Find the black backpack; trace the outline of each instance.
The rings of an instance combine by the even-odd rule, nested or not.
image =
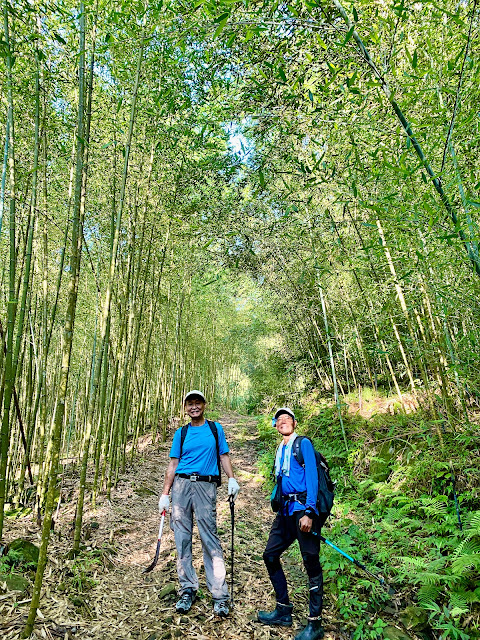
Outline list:
[[[218,476],[214,476],[215,481],[218,488],[221,484],[221,467],[219,450],[218,431],[216,424],[213,421],[207,420],[208,425],[215,439],[217,456]],[[180,452],[179,459],[181,458],[183,447],[184,442],[186,437],[189,424],[187,424],[181,427],[181,433]]]
[[[331,480],[328,463],[325,458],[320,452],[316,450],[311,439],[306,436],[297,436],[293,444],[292,453],[298,463],[305,468],[303,456],[301,449],[301,443],[303,439],[309,440],[312,444],[314,451],[317,465],[318,481],[317,507],[320,519],[324,523],[330,514],[334,500],[335,483]]]

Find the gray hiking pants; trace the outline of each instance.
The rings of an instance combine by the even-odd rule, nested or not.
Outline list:
[[[199,585],[198,578],[192,563],[192,541],[193,517],[194,513],[202,545],[207,587],[211,593],[214,600],[221,601],[228,600],[229,596],[226,580],[226,570],[220,540],[217,534],[216,517],[216,500],[217,488],[214,483],[199,481],[193,482],[189,479],[176,476],[173,484],[172,493],[171,527],[174,533],[176,547],[178,556],[177,561],[177,569],[181,595],[189,587],[197,592]]]

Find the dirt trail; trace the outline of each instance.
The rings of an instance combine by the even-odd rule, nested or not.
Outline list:
[[[230,414],[221,417],[230,446],[234,469],[241,488],[236,504],[235,557],[235,608],[225,621],[213,616],[211,599],[205,585],[200,542],[196,530],[194,538],[194,563],[200,579],[199,597],[188,615],[180,616],[174,610],[177,588],[173,534],[169,526],[165,527],[158,565],[150,575],[141,573],[154,556],[159,522],[158,493],[168,459],[169,442],[156,450],[146,447],[134,466],[120,480],[110,502],[102,497],[95,512],[86,510],[85,523],[87,553],[102,549],[101,559],[91,577],[97,581],[96,586],[74,598],[65,594],[64,580],[72,582],[72,561],[64,558],[72,539],[66,535],[73,517],[74,502],[68,502],[63,506],[56,529],[65,534],[53,538],[50,553],[52,560],[46,575],[44,596],[34,637],[42,638],[126,640],[157,640],[175,638],[203,640],[218,638],[264,640],[271,638],[292,638],[304,622],[307,609],[306,575],[296,559],[285,557],[286,573],[293,590],[299,590],[294,596],[297,614],[292,629],[279,629],[264,627],[255,622],[257,608],[270,608],[274,603],[273,592],[262,561],[262,554],[272,519],[272,515],[257,467],[258,447],[253,419]],[[8,593],[0,597],[0,638],[15,640],[22,628],[29,604]],[[226,557],[228,580],[230,586],[230,512],[224,483],[218,493],[218,527]],[[5,534],[6,540],[23,535],[35,542],[38,534],[29,521],[29,527],[18,520]],[[344,638],[342,634],[330,630],[325,636],[328,640]],[[116,553],[108,553],[108,543],[115,545]]]

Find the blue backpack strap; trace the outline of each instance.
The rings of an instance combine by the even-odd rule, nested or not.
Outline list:
[[[317,461],[317,465],[320,464],[323,468],[326,473],[329,474],[329,466],[325,458],[315,447],[311,439],[307,436],[298,436],[295,440],[293,445],[292,452],[295,458],[299,464],[303,467],[305,466],[304,461],[303,454],[301,448],[301,443],[305,438],[311,443],[314,450]]]
[[[215,439],[216,447],[217,460],[218,472],[218,476],[219,478],[217,482],[217,486],[220,486],[221,482],[221,466],[219,450],[218,429],[214,421],[207,420],[207,422]]]
[[[311,442],[310,438],[306,436],[297,436],[293,444],[292,452],[297,462],[303,467],[305,467],[304,461],[303,454],[301,450],[301,443],[305,438]],[[313,447],[313,442],[312,445]]]

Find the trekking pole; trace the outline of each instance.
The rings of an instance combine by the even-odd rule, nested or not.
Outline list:
[[[235,520],[234,513],[234,499],[233,495],[229,495],[228,500],[230,505],[231,523],[231,597],[230,595],[232,609],[234,605],[234,524]]]
[[[391,586],[386,583],[384,578],[371,572],[367,567],[345,552],[338,547],[333,543],[318,533],[313,531],[311,533],[316,536],[322,541],[338,552],[346,558],[356,566],[361,569],[365,572],[371,577],[379,581],[382,586],[388,591],[389,595],[393,595],[395,592]]]
[[[151,564],[145,569],[144,569],[143,573],[148,573],[152,571],[155,567],[158,561],[159,554],[164,524],[166,511],[165,508],[162,512],[160,525],[159,529],[158,538],[155,556]]]

